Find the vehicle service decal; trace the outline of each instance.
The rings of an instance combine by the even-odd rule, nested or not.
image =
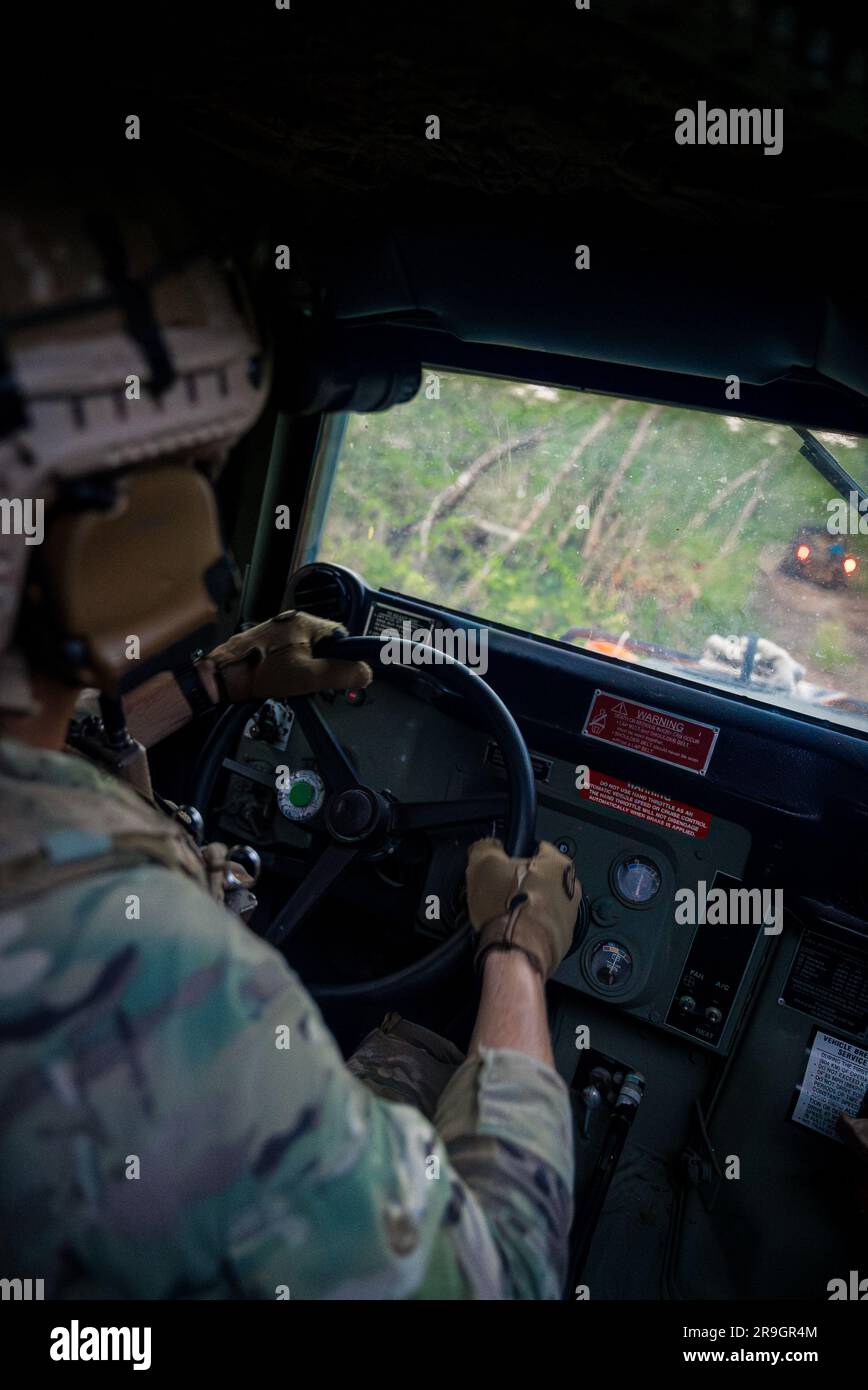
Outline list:
[[[640,755],[671,764],[701,775],[706,772],[719,734],[719,727],[683,718],[677,714],[596,689],[582,731],[584,736],[617,745]]]
[[[706,838],[712,821],[711,815],[692,806],[633,783],[626,782],[588,768],[589,787],[579,791],[581,797],[594,803],[614,809],[670,830],[674,830],[693,838]]]
[[[843,1143],[835,1128],[840,1113],[859,1114],[868,1085],[868,1050],[818,1029],[812,1039],[803,1078],[793,1097],[789,1117],[793,1121]]]

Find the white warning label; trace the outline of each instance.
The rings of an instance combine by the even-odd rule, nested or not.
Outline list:
[[[837,1119],[843,1113],[857,1115],[868,1089],[868,1050],[818,1030],[814,1038],[804,1076],[792,1113],[793,1121],[842,1142],[836,1132]]]

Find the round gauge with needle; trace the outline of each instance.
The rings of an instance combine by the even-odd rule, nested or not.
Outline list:
[[[588,966],[591,977],[598,986],[606,989],[621,988],[628,983],[632,974],[633,961],[629,951],[617,941],[608,940],[598,943],[591,952]]]
[[[639,855],[631,855],[619,860],[613,867],[611,879],[613,888],[622,901],[631,906],[641,907],[652,900],[659,893],[662,883],[662,876],[659,868],[650,858]]]

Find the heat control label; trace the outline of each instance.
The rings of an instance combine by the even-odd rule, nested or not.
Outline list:
[[[674,830],[693,838],[705,838],[708,834],[712,819],[710,815],[688,804],[673,799],[665,795],[589,769],[588,773],[589,787],[580,791],[581,798],[622,812],[670,830]]]
[[[868,1050],[818,1030],[813,1039],[805,1072],[790,1116],[795,1122],[840,1141],[836,1131],[838,1117],[843,1113],[855,1115],[859,1112],[868,1087]]]
[[[582,732],[586,736],[616,745],[650,758],[675,765],[700,775],[706,772],[719,732],[718,727],[686,719],[665,710],[628,700],[607,692],[596,690]]]

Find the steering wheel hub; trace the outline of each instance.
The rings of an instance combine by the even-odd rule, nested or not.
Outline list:
[[[331,797],[326,805],[325,819],[328,830],[333,837],[343,843],[360,843],[370,839],[384,820],[384,805],[381,798],[372,790],[362,785],[339,792]]]

